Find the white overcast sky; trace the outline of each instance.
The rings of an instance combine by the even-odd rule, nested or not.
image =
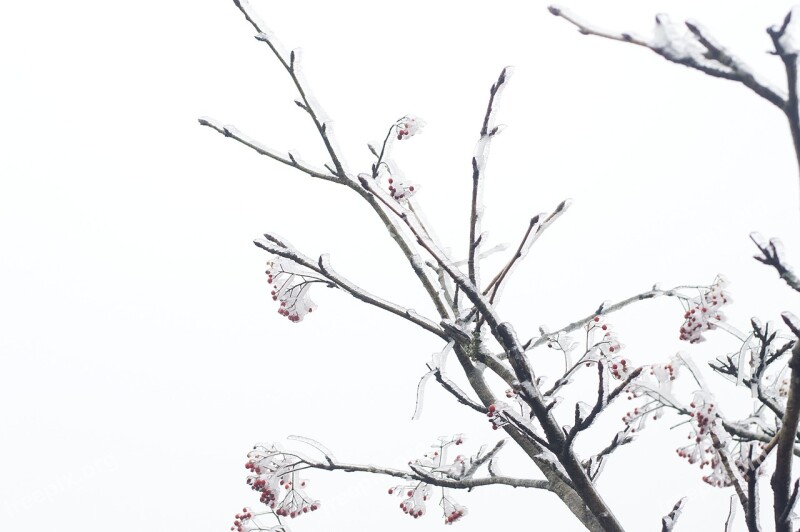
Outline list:
[[[204,114],[237,127],[277,150],[295,149],[320,166],[326,159],[307,116],[294,105],[290,81],[230,0],[5,2],[0,7],[0,477],[0,530],[227,531],[235,511],[258,500],[245,484],[245,454],[253,444],[301,434],[321,440],[343,460],[403,466],[439,435],[465,431],[470,451],[497,438],[486,422],[431,386],[421,421],[411,422],[416,385],[438,340],[333,290],[316,290],[317,312],[295,325],[277,315],[263,275],[266,255],[250,242],[267,230],[284,236],[310,256],[327,252],[340,273],[387,298],[430,314],[424,294],[374,214],[345,188],[314,181],[196,124]],[[351,171],[366,171],[371,160],[365,143],[378,141],[394,120],[410,112],[427,120],[427,130],[393,152],[408,178],[422,185],[417,198],[440,236],[461,256],[466,242],[471,156],[491,85],[504,65],[516,67],[497,118],[509,128],[494,142],[486,187],[486,228],[492,243],[517,243],[530,216],[573,197],[572,209],[545,234],[506,291],[499,311],[526,337],[586,315],[605,299],[621,299],[654,285],[709,284],[719,272],[728,276],[736,303],[726,313],[743,329],[752,315],[778,321],[780,310],[798,310],[798,297],[754,259],[750,231],[781,237],[796,265],[800,263],[798,174],[785,121],[776,109],[741,86],[676,66],[638,47],[581,36],[537,1],[252,1],[287,49],[302,47],[305,78],[330,118]],[[721,529],[730,492],[703,486],[700,472],[674,455],[687,433],[668,419],[650,426],[638,443],[611,459],[599,487],[628,530],[653,530],[678,497],[690,495],[682,530]],[[782,68],[764,30],[788,12],[790,2],[572,1],[563,4],[604,27],[648,33],[658,12],[699,20],[765,77],[783,84]],[[291,524],[296,532],[355,530],[440,530],[439,511],[413,523],[385,493],[389,479],[310,472],[311,493],[322,501],[322,510]],[[471,509],[461,529],[579,530],[577,522],[547,493],[496,487],[458,496]],[[685,346],[676,339],[682,311],[676,300],[643,303],[612,320],[635,363],[663,361]],[[699,361],[738,348],[732,337],[718,331],[707,344],[687,350]],[[537,475],[510,452],[503,469],[507,474]],[[606,433],[580,443],[586,450],[606,445]],[[713,389],[726,398],[730,387],[711,378]]]

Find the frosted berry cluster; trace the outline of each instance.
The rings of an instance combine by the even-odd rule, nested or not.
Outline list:
[[[247,482],[253,490],[260,494],[260,501],[272,510],[276,516],[295,518],[319,508],[320,502],[310,498],[305,492],[307,481],[299,478],[296,469],[303,464],[300,459],[294,456],[286,454],[274,446],[256,446],[248,455],[248,460],[244,465],[253,474],[247,477]]]
[[[388,191],[391,197],[396,200],[400,200],[409,198],[415,194],[417,189],[415,185],[408,183],[403,179],[395,176],[388,179]]]
[[[699,391],[694,393],[694,400],[690,403],[691,431],[687,438],[693,441],[685,446],[677,449],[677,454],[692,464],[698,464],[701,469],[710,468],[711,472],[703,477],[704,482],[719,488],[733,484],[725,470],[712,438],[712,432],[716,435],[722,446],[726,446],[730,437],[720,427],[717,410],[717,405],[712,395],[707,392]]]
[[[395,128],[397,141],[409,138],[419,133],[426,123],[419,118],[412,115],[408,115],[396,121]]]
[[[608,322],[601,316],[595,316],[585,327],[587,334],[587,342],[594,342],[584,358],[586,366],[592,366],[600,360],[604,360],[609,371],[615,379],[626,379],[634,369],[630,360],[620,355],[624,347]]]
[[[438,442],[432,445],[434,450],[424,454],[423,457],[410,461],[409,465],[412,470],[424,470],[426,474],[434,477],[456,479],[461,478],[473,459],[458,455],[451,461],[447,459],[448,449],[452,446],[462,445],[465,439],[463,434],[457,434],[451,437],[441,437]],[[427,513],[427,504],[431,499],[434,487],[425,482],[419,481],[393,486],[388,489],[388,494],[399,496],[403,498],[399,506],[404,513],[416,519]],[[445,524],[451,524],[466,515],[467,509],[457,503],[449,497],[447,488],[441,488],[440,506],[443,508]]]
[[[459,520],[467,514],[467,508],[456,503],[450,499],[445,497],[442,500],[440,504],[442,507],[444,512],[446,525],[451,525]]]
[[[235,515],[235,519],[233,525],[230,530],[234,532],[248,532],[252,529],[247,524],[254,516],[251,510],[247,507],[242,509],[242,512]]]
[[[497,403],[489,406],[487,412],[487,416],[491,424],[492,429],[495,430],[504,426],[509,422],[504,418],[503,409],[507,406],[502,403]]]
[[[725,317],[720,310],[721,307],[731,302],[730,296],[724,289],[728,284],[722,276],[718,276],[714,283],[699,295],[688,301],[688,307],[684,316],[684,322],[680,329],[680,339],[693,343],[698,343],[706,340],[702,334],[706,331],[714,329],[718,323],[725,321]]]
[[[293,322],[300,322],[309,313],[318,307],[311,299],[308,294],[310,286],[314,283],[325,281],[316,276],[314,272],[282,257],[277,257],[267,263],[266,273],[271,289],[271,296],[274,301],[279,301],[278,313]]]
[[[416,519],[420,517],[426,513],[426,503],[430,494],[431,488],[428,484],[420,482],[404,490],[402,487],[393,487],[388,490],[389,494],[405,495],[404,499],[400,504],[400,509],[406,514]]]
[[[680,369],[685,363],[682,357],[686,356],[679,353],[671,358],[667,363],[650,365],[648,370],[644,371],[642,376],[627,389],[629,401],[639,397],[645,397],[649,400],[641,406],[634,408],[626,413],[622,419],[631,431],[641,431],[645,426],[648,419],[657,420],[661,418],[665,411],[664,400],[672,404],[679,404],[678,398],[673,397],[672,390],[673,383],[677,378]]]
[[[254,513],[252,509],[245,507],[241,513],[236,513],[233,525],[230,529],[233,532],[291,532],[289,528],[280,522],[278,518],[278,524],[271,526],[267,525],[259,521],[257,517],[265,515],[265,513],[258,514]],[[275,515],[270,512],[273,518]]]

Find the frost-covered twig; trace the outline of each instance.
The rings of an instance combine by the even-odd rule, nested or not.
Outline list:
[[[372,305],[404,318],[428,331],[433,333],[444,339],[448,339],[446,332],[438,325],[431,320],[420,315],[412,309],[406,308],[373,295],[349,281],[336,272],[331,266],[329,256],[326,254],[320,257],[318,262],[320,269],[328,278],[332,280],[340,287],[358,299]]]
[[[736,513],[737,507],[737,499],[736,495],[731,495],[729,502],[729,510],[728,515],[725,522],[725,527],[724,532],[733,532],[733,525]]]
[[[308,165],[300,161],[291,152],[284,154],[268,148],[264,146],[255,140],[242,133],[235,127],[228,125],[223,125],[211,118],[207,117],[203,117],[197,120],[201,125],[209,127],[215,130],[226,137],[232,138],[259,153],[289,166],[296,168],[313,177],[328,181],[339,182],[340,178]]]
[[[485,463],[492,461],[507,442],[507,440],[500,440],[491,450],[476,457],[469,468],[463,473],[463,478],[471,478],[480,467]]]
[[[782,108],[788,119],[798,166],[800,166],[800,106],[798,102],[798,51],[791,36],[787,36],[787,31],[793,18],[794,10],[790,10],[784,18],[780,26],[768,27],[767,32],[771,38],[775,49],[775,54],[779,56],[784,64],[787,80],[788,96]]]
[[[234,3],[258,33],[257,38],[267,44],[286,71],[288,72],[300,95],[301,100],[296,101],[297,105],[309,114],[333,162],[334,170],[325,165],[330,173],[326,173],[301,163],[291,154],[285,156],[265,147],[243,135],[230,126],[222,126],[214,120],[207,118],[200,119],[201,125],[209,126],[224,135],[235,139],[262,154],[299,169],[311,176],[342,184],[356,192],[371,205],[407,259],[435,306],[441,318],[449,317],[448,308],[433,283],[428,277],[418,256],[401,231],[371,195],[365,192],[346,172],[339,156],[327,125],[320,117],[315,103],[308,90],[301,81],[299,73],[296,69],[296,54],[292,51],[288,57],[257,16],[247,0],[234,0]]]
[[[472,489],[479,487],[493,485],[505,485],[515,487],[549,490],[549,482],[545,480],[520,478],[504,476],[495,476],[474,478],[470,475],[463,478],[451,478],[440,475],[433,475],[431,471],[410,462],[410,471],[387,467],[343,462],[333,459],[329,454],[325,453],[326,460],[322,462],[315,461],[305,457],[297,462],[293,469],[298,470],[307,468],[333,471],[356,472],[369,473],[422,482],[436,486],[454,489]],[[493,448],[492,457],[502,448],[502,441]]]
[[[662,532],[673,532],[674,526],[682,511],[686,503],[687,499],[686,497],[683,497],[674,505],[672,509],[667,515],[662,518]]]
[[[458,402],[467,406],[480,413],[485,414],[487,408],[470,399],[468,395],[450,379],[445,376],[441,370],[435,369],[433,375],[434,377],[445,390],[455,397]]]
[[[772,41],[774,52],[784,63],[787,81],[787,92],[773,88],[711,36],[708,31],[695,22],[688,21],[684,23],[689,31],[688,35],[680,35],[678,28],[672,24],[665,15],[656,16],[655,36],[650,39],[643,39],[628,33],[609,32],[584,23],[563,8],[552,6],[548,9],[553,14],[566,20],[576,26],[582,34],[593,35],[646,47],[669,61],[689,67],[714,77],[732,80],[740,83],[781,110],[787,118],[792,138],[797,164],[800,171],[800,106],[798,95],[798,49],[789,30],[797,16],[792,9],[779,24],[766,29]]]
[[[595,405],[586,417],[581,417],[579,412],[578,405],[576,405],[576,420],[575,424],[569,432],[566,441],[566,445],[571,445],[578,433],[589,428],[600,413],[624,391],[626,391],[631,383],[640,376],[642,372],[642,368],[637,368],[631,372],[625,380],[609,393],[605,392],[605,368],[603,362],[597,361],[599,379],[597,397]]]
[[[600,464],[604,463],[607,457],[610,455],[620,447],[634,441],[634,437],[630,428],[630,426],[623,431],[618,432],[607,446],[584,462],[584,467],[588,469],[591,461]],[[596,481],[599,471],[598,471],[592,476],[592,481]]]
[[[501,293],[505,282],[516,267],[527,255],[533,244],[546,229],[559,217],[566,211],[570,204],[570,200],[563,200],[556,208],[553,212],[546,216],[542,213],[535,216],[530,220],[529,225],[515,253],[501,270],[492,280],[483,291],[483,295],[489,295],[489,299],[493,304]]]
[[[779,239],[774,238],[767,241],[758,233],[751,233],[750,237],[762,254],[753,256],[758,261],[775,268],[781,278],[792,288],[796,291],[800,292],[800,281],[789,265],[785,263],[782,244]]]
[[[401,317],[444,339],[448,338],[446,332],[433,321],[420,315],[413,310],[406,308],[373,295],[348,280],[333,270],[328,255],[322,255],[318,261],[314,261],[293,248],[283,241],[271,234],[264,234],[265,240],[255,240],[254,244],[258,247],[275,255],[286,258],[319,274],[330,282],[329,286],[339,288],[356,298],[371,305]]]
[[[786,97],[760,80],[746,65],[732,55],[714,39],[699,24],[692,22],[685,23],[691,33],[691,37],[677,35],[677,28],[673,27],[668,18],[661,14],[656,17],[656,36],[651,39],[645,39],[629,33],[616,33],[604,30],[583,22],[573,14],[561,7],[550,6],[549,9],[552,14],[566,20],[578,28],[580,33],[635,44],[649,49],[668,60],[695,69],[712,76],[737,81],[778,107],[783,109],[786,103]]]
[[[298,106],[308,113],[319,133],[335,167],[335,174],[342,179],[346,179],[346,174],[340,158],[335,149],[326,123],[319,118],[318,113],[313,104],[313,99],[307,89],[301,82],[297,69],[295,52],[291,51],[287,59],[280,46],[260,20],[250,6],[248,0],[234,0],[235,4],[258,33],[256,39],[266,43],[290,76],[297,89],[302,101],[297,102]]]
[[[721,442],[718,436],[712,428],[710,434],[714,447],[724,467],[728,477],[733,485],[741,506],[746,513],[748,512],[748,499],[741,485],[741,481],[735,472],[726,448]],[[758,532],[758,528],[753,529],[748,519],[748,530],[751,532]]]
[[[493,137],[501,131],[501,127],[494,125],[494,116],[496,112],[496,105],[511,73],[510,67],[506,67],[501,72],[497,80],[490,89],[490,96],[480,133],[480,137],[471,161],[472,171],[472,181],[471,212],[469,228],[468,275],[471,282],[476,287],[480,287],[480,266],[476,256],[483,237],[481,233],[481,221],[483,213],[483,204],[482,199],[483,183],[490,144]]]
[[[662,297],[676,297],[680,299],[688,299],[688,297],[680,293],[681,290],[703,288],[705,287],[683,285],[669,290],[661,290],[654,286],[651,290],[632,296],[618,302],[611,304],[602,303],[596,311],[582,319],[577,320],[555,331],[549,333],[540,337],[534,337],[525,342],[523,346],[526,351],[540,346],[548,342],[549,338],[562,334],[566,334],[572,332],[581,328],[598,316],[610,314],[640,301]]]

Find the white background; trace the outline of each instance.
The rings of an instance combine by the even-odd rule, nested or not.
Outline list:
[[[0,529],[227,531],[235,512],[258,501],[245,484],[245,453],[255,443],[300,434],[320,439],[342,459],[401,467],[441,434],[467,432],[471,451],[497,437],[486,422],[431,386],[421,422],[410,422],[417,381],[439,344],[435,338],[330,289],[314,291],[319,310],[298,325],[277,315],[263,274],[266,255],[249,242],[265,230],[280,233],[312,257],[328,251],[340,273],[387,298],[431,315],[421,289],[374,214],[345,187],[315,181],[196,124],[203,114],[233,125],[277,150],[295,149],[318,166],[327,160],[309,120],[294,104],[290,80],[231,1],[122,2],[3,2],[0,21]],[[366,171],[371,160],[365,142],[377,142],[396,118],[414,112],[429,123],[424,133],[393,152],[408,177],[422,186],[417,198],[441,237],[457,250],[466,248],[471,156],[491,84],[504,65],[516,66],[497,118],[510,127],[494,143],[486,188],[486,224],[492,243],[516,243],[530,217],[571,196],[574,206],[543,237],[506,291],[499,311],[527,338],[544,322],[555,328],[591,312],[602,300],[628,297],[653,285],[706,284],[726,273],[736,302],[727,312],[733,324],[746,329],[750,315],[777,321],[780,310],[797,309],[798,297],[754,259],[750,231],[782,237],[790,257],[800,264],[797,169],[784,116],[745,88],[668,63],[643,48],[581,36],[538,2],[494,1],[253,2],[287,49],[302,46],[305,77],[330,118],[350,171]],[[678,497],[689,494],[683,530],[721,529],[730,492],[704,486],[700,471],[674,455],[687,432],[668,419],[650,426],[637,443],[614,456],[599,487],[628,530],[653,530]],[[389,479],[312,471],[311,493],[322,501],[322,510],[291,524],[295,530],[438,530],[442,525],[437,509],[413,524],[385,493]],[[790,3],[672,2],[667,5],[674,19],[696,18],[766,77],[782,84],[782,69],[764,29],[784,16]],[[457,496],[471,509],[461,529],[579,530],[576,520],[550,494],[499,487]],[[674,299],[643,303],[612,319],[630,356],[637,364],[664,360],[685,346],[676,339],[683,311]],[[667,3],[571,1],[569,7],[597,24],[647,34]],[[698,362],[738,348],[733,338],[718,331],[707,344],[688,349]],[[621,424],[609,413],[608,430],[580,441],[580,449],[598,449]],[[504,472],[536,476],[529,466],[516,467],[511,451]],[[731,387],[712,378],[714,390],[728,398]],[[533,360],[552,361],[554,353],[543,351]],[[765,492],[765,523],[772,506]]]

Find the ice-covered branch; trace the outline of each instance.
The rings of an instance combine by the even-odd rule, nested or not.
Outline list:
[[[438,383],[447,391],[456,398],[457,401],[481,413],[486,414],[486,408],[472,400],[466,393],[451,380],[445,376],[441,370],[435,369],[433,375]]]
[[[550,338],[562,334],[566,334],[582,328],[596,317],[612,313],[622,309],[634,303],[645,300],[652,299],[659,297],[676,297],[680,299],[687,299],[689,298],[679,292],[684,289],[701,288],[694,286],[679,286],[669,290],[661,290],[654,286],[651,290],[632,296],[618,302],[611,304],[602,303],[597,310],[585,318],[577,320],[557,330],[540,337],[534,337],[525,342],[523,346],[526,351],[542,345],[548,342]]]
[[[783,246],[780,240],[776,238],[770,239],[768,243],[760,233],[751,233],[750,237],[761,253],[760,255],[754,255],[755,259],[764,264],[774,267],[780,277],[792,288],[796,291],[800,292],[800,281],[789,265],[785,261],[785,257],[783,251]]]
[[[673,532],[674,527],[686,503],[687,499],[686,497],[683,497],[674,505],[672,509],[667,515],[662,518],[662,532]]]
[[[412,310],[373,295],[346,279],[332,268],[328,255],[322,255],[319,260],[315,261],[299,252],[280,238],[270,234],[264,234],[264,240],[255,240],[254,244],[258,247],[306,268],[320,275],[322,279],[327,282],[329,286],[341,289],[356,298],[366,303],[401,317],[444,339],[448,339],[447,333],[436,323]]]
[[[737,504],[737,495],[731,495],[729,502],[729,509],[727,519],[726,517],[724,532],[733,532],[733,525],[736,514]]]
[[[266,43],[290,76],[302,100],[298,105],[308,113],[320,135],[335,167],[335,174],[342,179],[346,179],[346,173],[339,157],[334,147],[327,124],[319,118],[318,113],[308,90],[302,83],[297,68],[295,51],[291,51],[288,58],[275,39],[260,20],[249,4],[248,0],[233,0],[235,4],[258,33],[256,39]]]
[[[515,487],[549,490],[549,484],[548,480],[518,478],[498,476],[478,478],[452,479],[439,477],[429,474],[422,469],[411,466],[411,471],[368,465],[364,465],[338,462],[333,464],[316,462],[306,464],[311,468],[333,471],[358,472],[376,474],[417,481],[436,486],[454,489],[472,489],[478,487],[492,485],[505,485]]]
[[[597,362],[599,380],[597,396],[595,404],[591,411],[584,417],[580,414],[578,405],[576,405],[576,417],[575,424],[569,432],[567,436],[566,445],[571,445],[578,433],[589,428],[600,413],[624,391],[626,391],[631,383],[640,376],[642,372],[642,368],[637,368],[631,372],[625,380],[609,393],[605,392],[606,384],[604,380],[606,377],[604,364],[600,361]]]
[[[328,278],[332,280],[340,287],[358,299],[376,307],[380,308],[396,315],[400,316],[430,332],[434,333],[444,339],[448,339],[446,332],[438,325],[431,320],[420,315],[415,311],[385,300],[369,293],[346,279],[334,270],[331,265],[328,254],[320,256],[318,263],[321,270]]]
[[[510,68],[506,67],[501,72],[497,80],[490,89],[490,96],[480,133],[480,137],[471,162],[472,170],[472,184],[471,211],[469,228],[468,275],[472,284],[480,287],[480,263],[475,259],[482,241],[481,228],[481,221],[483,214],[483,183],[490,144],[494,136],[501,131],[501,127],[494,125],[494,116],[496,112],[496,106],[511,72]]]
[[[334,182],[341,182],[340,178],[305,164],[296,158],[293,154],[289,153],[284,154],[270,149],[242,133],[233,126],[223,125],[211,118],[204,117],[197,120],[201,125],[209,127],[215,130],[225,136],[233,139],[249,147],[258,153],[295,168],[313,177]]]
[[[608,456],[621,447],[634,441],[634,436],[629,426],[623,431],[617,432],[609,444],[599,452],[583,462],[584,467],[589,471],[592,481],[596,481],[601,468]],[[594,467],[595,471],[590,470]]]
[[[707,30],[695,22],[684,22],[689,33],[682,34],[679,26],[672,24],[665,15],[657,15],[654,36],[646,40],[628,33],[616,33],[603,30],[583,22],[563,8],[550,6],[550,12],[576,26],[580,33],[635,44],[649,49],[673,63],[681,64],[709,75],[738,82],[780,109],[788,119],[797,164],[800,171],[800,105],[798,95],[798,49],[795,38],[791,35],[798,17],[792,9],[784,18],[781,24],[766,28],[772,41],[775,55],[781,59],[784,65],[787,79],[787,91],[774,88],[764,81],[751,69],[710,35]]]
[[[784,415],[778,438],[778,447],[776,453],[776,466],[771,481],[774,497],[774,512],[776,532],[791,532],[791,524],[790,513],[792,469],[798,425],[800,418],[800,341],[798,341],[792,349],[789,365],[791,371],[789,391]],[[784,320],[793,330],[797,334],[796,319],[784,312]]]
[[[482,294],[489,296],[489,300],[494,303],[501,293],[505,282],[516,267],[527,255],[533,244],[550,225],[567,210],[570,204],[570,200],[563,200],[552,213],[546,216],[543,214],[538,214],[531,219],[528,227],[519,245],[514,254],[487,286]]]
[[[748,499],[741,484],[741,481],[736,473],[732,464],[726,448],[722,443],[717,435],[712,428],[710,432],[710,436],[712,440],[714,449],[715,449],[731,483],[733,485],[741,506],[746,513],[748,512]],[[756,524],[755,530],[750,526],[750,522],[748,519],[748,530],[751,532],[759,532]]]
[[[445,271],[486,320],[493,335],[503,348],[507,355],[519,383],[520,395],[530,407],[544,430],[549,448],[558,450],[557,455],[581,497],[601,526],[610,532],[622,532],[622,527],[598,493],[572,449],[565,446],[565,435],[553,416],[535,382],[523,348],[512,326],[506,322],[501,322],[491,303],[469,280],[462,272],[455,268],[445,254],[429,240],[404,209],[391,201],[366,178],[360,176],[360,182],[365,189],[372,193],[403,221],[417,239],[418,243],[428,252]]]
[[[699,24],[692,22],[685,22],[689,35],[680,35],[678,27],[674,26],[665,15],[656,16],[655,35],[647,40],[628,32],[617,33],[605,30],[584,22],[564,8],[550,5],[549,9],[552,14],[566,20],[578,28],[580,33],[633,44],[647,48],[674,63],[681,64],[712,76],[739,82],[770,102],[783,110],[786,104],[786,97],[759,79],[750,68],[730,53],[721,45],[703,28]]]
[[[782,108],[787,116],[793,141],[797,163],[800,168],[800,106],[798,102],[798,50],[792,36],[787,31],[793,21],[794,8],[785,16],[781,25],[768,28],[767,32],[772,40],[775,50],[775,54],[779,56],[784,64],[787,79],[788,91],[788,96]]]
[[[317,108],[316,103],[303,83],[296,64],[298,55],[293,52],[285,53],[278,42],[268,31],[247,0],[233,0],[236,6],[258,33],[258,40],[265,42],[290,76],[300,95],[297,105],[310,116],[333,162],[333,169],[327,164],[323,165],[328,172],[301,163],[291,154],[284,154],[268,149],[229,126],[224,126],[209,118],[200,118],[200,123],[236,140],[260,153],[290,166],[297,168],[311,176],[342,184],[353,190],[366,200],[380,218],[390,235],[400,248],[434,304],[441,318],[449,317],[450,312],[434,283],[428,276],[417,254],[399,228],[372,195],[363,190],[353,178],[347,175],[326,122],[320,118],[321,111]]]

